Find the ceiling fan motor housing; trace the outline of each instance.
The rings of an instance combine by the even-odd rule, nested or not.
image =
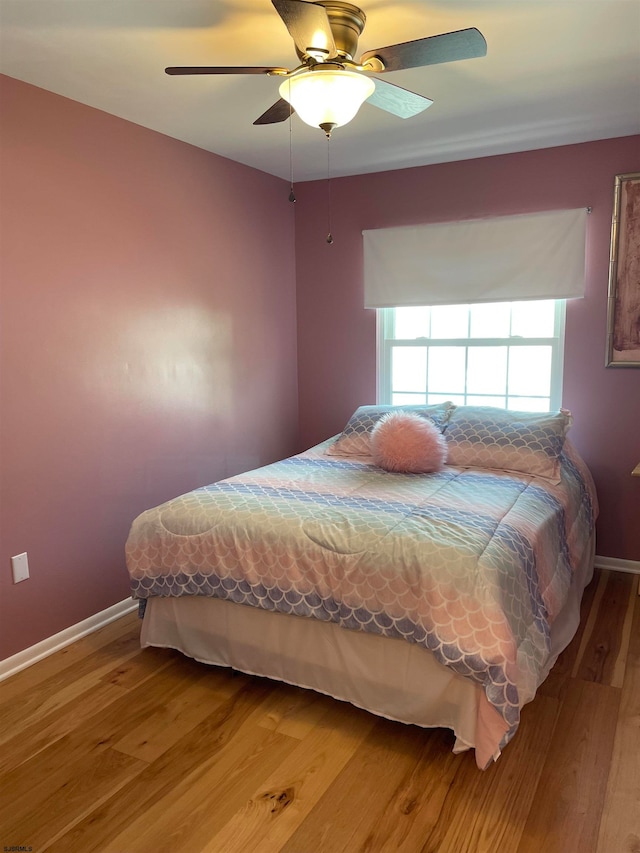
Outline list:
[[[338,56],[353,60],[357,52],[358,40],[364,28],[366,21],[366,15],[360,8],[352,4],[338,0],[318,0],[315,4],[325,8],[336,47]],[[306,55],[296,48],[297,55],[302,62],[306,59]]]

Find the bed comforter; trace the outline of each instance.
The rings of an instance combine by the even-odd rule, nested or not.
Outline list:
[[[196,490],[143,513],[134,522],[125,548],[133,597],[196,595],[213,596],[260,608],[334,622],[345,628],[400,638],[428,649],[441,663],[482,686],[477,725],[476,761],[484,768],[517,731],[522,705],[531,700],[548,669],[550,628],[567,597],[574,570],[582,556],[596,519],[596,499],[590,474],[568,441],[563,454],[561,483],[557,485],[525,474],[447,467],[442,472],[425,475],[389,473],[375,466],[369,457],[344,459],[326,454],[328,441],[302,454]]]

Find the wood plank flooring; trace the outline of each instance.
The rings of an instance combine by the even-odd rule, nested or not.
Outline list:
[[[87,853],[159,853],[163,851],[223,853],[354,853],[360,851],[396,853],[640,853],[640,601],[637,576],[600,570],[585,593],[580,629],[531,704],[523,710],[521,728],[498,762],[483,773],[477,769],[472,754],[452,755],[453,735],[445,730],[425,730],[379,719],[349,705],[300,689],[199,664],[171,650],[139,649],[139,623],[132,613],[0,684],[0,848]]]

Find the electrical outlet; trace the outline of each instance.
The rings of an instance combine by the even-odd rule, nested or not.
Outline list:
[[[27,553],[25,552],[11,558],[12,565],[13,579],[14,585],[29,578],[29,570]]]

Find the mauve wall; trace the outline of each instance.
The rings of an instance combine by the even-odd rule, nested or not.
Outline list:
[[[292,453],[297,443],[296,335],[293,213],[282,181],[119,119],[2,76],[1,225],[1,484],[0,659],[13,654],[127,597],[128,585],[123,549],[130,522],[142,510],[195,487]],[[32,578],[13,586],[10,556],[27,550]]]
[[[607,291],[614,175],[640,170],[640,136],[334,180],[331,185],[333,245],[326,245],[327,189],[324,180],[297,185],[296,226],[299,403],[302,446],[308,446],[339,431],[356,406],[376,402],[376,314],[363,308],[362,230],[428,222],[593,206],[588,222],[586,297],[568,302],[563,404],[574,412],[575,422],[570,435],[594,473],[601,505],[597,550],[599,555],[640,561],[640,479],[629,475],[640,459],[640,369],[604,368],[607,319]]]

